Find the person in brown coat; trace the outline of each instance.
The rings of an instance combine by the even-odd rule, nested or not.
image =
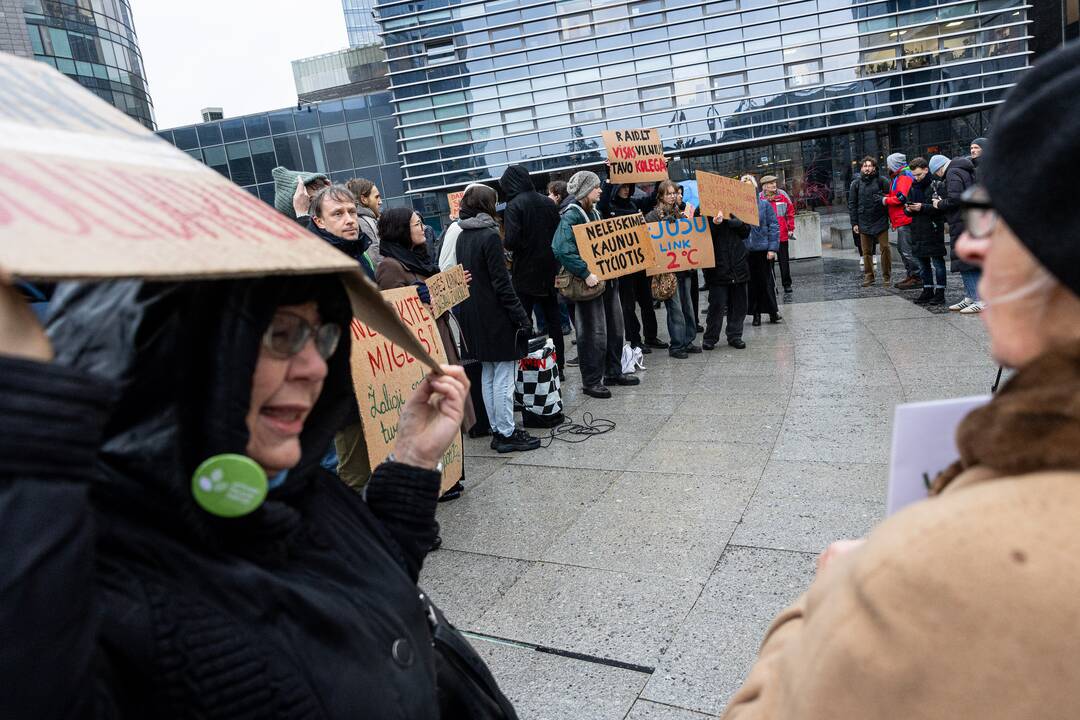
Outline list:
[[[440,271],[429,256],[422,218],[413,210],[406,208],[391,208],[381,215],[378,222],[378,234],[381,241],[382,257],[376,270],[376,283],[381,291],[416,285],[422,302],[431,304],[425,280]],[[435,321],[446,354],[448,364],[461,365],[461,359],[448,320],[450,313],[445,313]],[[476,422],[475,409],[467,397],[462,430],[467,433]],[[459,481],[442,496],[443,500],[455,499],[463,492],[463,486]]]
[[[983,268],[980,286],[993,357],[1018,372],[991,402],[967,416],[956,434],[961,459],[935,481],[930,499],[905,508],[882,523],[863,540],[834,544],[822,556],[810,590],[776,618],[761,647],[759,659],[723,716],[728,720],[862,720],[908,718],[974,719],[1073,718],[1080,706],[1080,571],[1080,222],[1072,209],[1041,189],[1037,179],[1067,174],[1080,151],[1080,135],[1060,129],[1062,118],[1080,117],[1080,44],[1041,58],[1019,83],[995,116],[995,146],[983,157],[985,186],[973,188],[962,200],[966,230],[955,248],[963,260]]]

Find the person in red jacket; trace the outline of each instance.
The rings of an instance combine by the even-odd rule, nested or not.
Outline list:
[[[790,272],[788,243],[789,239],[793,239],[795,234],[795,205],[790,196],[784,191],[778,189],[778,180],[776,176],[766,175],[761,178],[762,191],[759,198],[771,203],[775,212],[779,223],[780,242],[778,254],[784,293],[792,293],[792,281]]]
[[[903,290],[922,286],[921,267],[912,252],[911,239],[911,229],[912,217],[905,212],[905,207],[914,177],[907,165],[906,156],[902,153],[893,153],[886,158],[891,183],[890,192],[882,199],[888,210],[891,227],[896,230],[898,251],[907,271],[907,277],[894,286]]]

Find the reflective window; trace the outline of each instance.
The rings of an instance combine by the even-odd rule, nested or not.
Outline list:
[[[255,183],[255,177],[247,142],[237,142],[225,146],[230,172],[233,182],[243,186]]]
[[[199,143],[202,146],[219,145],[223,143],[221,131],[219,125],[215,123],[204,123],[196,126]]]

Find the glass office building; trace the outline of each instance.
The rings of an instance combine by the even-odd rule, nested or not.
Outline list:
[[[342,0],[348,38],[350,47],[355,47],[379,43],[379,28],[374,16],[374,0]]]
[[[743,170],[779,172],[792,182],[813,176],[811,193],[841,202],[856,154],[952,152],[987,130],[988,108],[1000,101],[1030,63],[1031,25],[1027,0],[633,0],[463,0],[388,0],[377,5],[389,67],[407,192],[438,191],[499,177],[509,163],[523,163],[532,172],[557,177],[603,160],[602,130],[641,127],[659,128],[668,153],[679,158],[674,173],[705,166],[731,175]]]
[[[34,58],[51,65],[151,129],[155,127],[152,104],[134,28],[129,0],[22,0],[23,13]]]
[[[273,203],[274,188],[271,170],[278,166],[327,174],[334,182],[343,183],[354,177],[369,178],[380,188],[386,207],[415,207],[428,215],[431,223],[438,208],[428,208],[422,199],[405,197],[401,170],[396,154],[396,133],[389,92],[381,92],[306,105],[300,111],[294,107],[159,131],[158,135],[268,203]]]

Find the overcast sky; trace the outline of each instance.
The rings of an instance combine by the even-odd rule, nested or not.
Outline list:
[[[198,122],[201,107],[222,106],[227,117],[284,107],[297,102],[290,61],[348,47],[341,0],[304,0],[300,3],[259,0],[131,0],[133,17],[145,65],[156,121],[161,129]]]

